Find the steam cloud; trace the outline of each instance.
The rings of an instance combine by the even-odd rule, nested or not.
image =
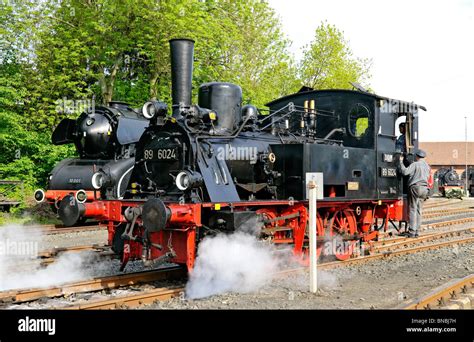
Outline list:
[[[186,294],[188,298],[201,298],[226,292],[233,292],[244,293],[256,290],[272,280],[272,274],[278,269],[278,261],[272,253],[272,247],[257,240],[255,236],[242,232],[237,232],[229,235],[221,234],[211,237],[207,237],[200,244],[195,265],[186,288]]]
[[[38,254],[42,239],[41,233],[37,230],[17,225],[10,225],[8,226],[0,227],[0,291],[23,288],[40,287],[44,287],[63,284],[64,283],[81,279],[88,276],[88,270],[84,265],[90,262],[94,256],[89,253],[65,253],[59,256],[57,260],[43,269],[38,265],[33,265],[34,260]]]

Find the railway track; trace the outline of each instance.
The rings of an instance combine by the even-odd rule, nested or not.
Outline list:
[[[103,226],[96,224],[92,225],[81,226],[69,227],[65,227],[53,225],[28,226],[26,227],[29,229],[39,231],[44,234],[48,235],[61,234],[70,233],[74,233],[88,231],[106,230],[108,228],[105,226]]]
[[[431,201],[428,203],[426,203],[423,205],[423,209],[428,209],[440,207],[457,203],[461,203],[461,200],[453,201],[449,199],[444,199],[446,200]]]
[[[360,263],[364,263],[369,261],[388,258],[395,256],[399,256],[403,255],[412,254],[424,251],[433,250],[446,247],[470,243],[474,243],[474,236],[469,236],[455,239],[451,239],[447,241],[438,242],[416,246],[413,247],[382,251],[367,255],[353,258],[342,261],[337,261],[329,262],[318,264],[318,269],[331,269],[333,268],[347,266]]]
[[[65,253],[78,253],[87,251],[94,252],[100,258],[113,258],[117,257],[115,253],[111,250],[110,246],[103,244],[93,244],[91,245],[87,245],[67,247],[53,248],[53,249],[41,251],[38,255],[37,260],[39,260],[41,266],[46,266],[53,263],[57,261],[57,258]]]
[[[98,230],[104,230],[108,228],[95,222],[92,223],[83,225],[83,226],[66,227],[61,225],[48,224],[25,226],[25,228],[34,230],[39,231],[47,235],[60,234],[70,233],[74,233]]]
[[[41,259],[46,259],[53,258],[57,256],[62,253],[76,252],[91,251],[95,251],[100,252],[110,248],[110,246],[103,244],[93,244],[89,245],[86,245],[66,247],[57,247],[39,252],[37,257]]]
[[[103,244],[92,244],[90,245],[86,245],[66,247],[56,247],[51,249],[40,251],[35,257],[28,260],[24,260],[20,262],[15,263],[15,271],[21,271],[24,273],[37,270],[42,267],[46,267],[51,264],[57,261],[59,257],[65,253],[77,253],[89,251],[91,252],[95,252],[99,258],[109,258],[111,259],[116,257],[116,255],[110,248],[110,246]]]
[[[421,297],[416,298],[401,305],[399,309],[413,310],[428,309],[474,309],[474,273],[461,279],[454,279],[446,284],[434,289],[425,295]]]
[[[72,305],[61,309],[74,310],[87,310],[110,309],[126,309],[133,308],[148,304],[152,304],[157,301],[167,300],[176,297],[184,297],[185,286],[174,286],[172,287],[167,287],[144,291],[143,293],[126,295],[114,297],[114,298],[98,300],[77,305]],[[285,270],[276,273],[273,277],[281,277],[303,271],[306,269],[302,267],[293,269]]]
[[[171,269],[155,270],[117,275],[70,283],[59,286],[40,289],[31,289],[15,290],[0,292],[0,303],[24,303],[46,298],[51,298],[67,296],[75,294],[116,289],[156,281],[185,279],[186,271],[182,268],[176,267]],[[104,299],[94,300],[84,303],[56,308],[63,309],[75,309],[79,310],[98,309],[131,308],[152,303],[159,300],[165,300],[182,295],[184,291],[184,286],[166,287]],[[400,248],[392,248],[394,243],[379,246],[377,250],[372,254],[342,261],[328,262],[319,264],[317,269],[324,270],[347,266],[402,255],[417,253],[423,251],[474,242],[474,236],[469,236],[407,248],[408,244],[404,241],[398,242]],[[474,232],[474,227],[451,232],[446,232],[424,236],[419,241],[427,242],[431,239],[441,238],[442,234],[453,234],[465,232]],[[287,275],[305,270],[306,266],[294,269],[278,272],[280,276]]]
[[[474,242],[474,235],[468,237],[460,238],[424,245],[409,248],[389,249],[385,251],[381,250],[370,255],[349,259],[345,261],[339,261],[323,263],[318,265],[318,269],[329,269],[377,260],[395,256],[410,254],[428,250],[432,250],[449,246]],[[104,309],[117,308],[134,307],[143,304],[149,304],[156,300],[165,299],[180,295],[180,292],[185,291],[183,287],[169,289],[164,288],[146,292],[142,296],[139,294],[133,294],[130,300],[125,296],[118,297],[114,299],[101,300],[96,303],[90,303],[83,305],[77,305],[70,307],[73,309],[95,309],[106,308]],[[299,272],[306,269],[306,267],[299,268],[283,271],[277,273],[278,276],[288,275],[292,273]],[[451,235],[474,231],[474,227],[472,228],[464,229],[453,232],[447,232],[441,233],[451,236]],[[423,237],[424,240],[417,240],[426,242],[430,239],[441,238],[441,234],[434,234],[430,236]],[[167,291],[172,289],[172,293]]]
[[[463,228],[435,233],[424,234],[416,238],[398,237],[376,241],[371,244],[372,249],[372,253],[379,253],[385,251],[391,251],[409,246],[428,242],[445,238],[449,238],[454,236],[471,235],[471,233],[474,233],[474,226],[469,228]]]
[[[22,303],[29,302],[45,298],[52,298],[72,295],[80,293],[93,292],[116,289],[121,287],[130,286],[157,281],[170,280],[175,280],[185,277],[187,273],[182,267],[174,267],[164,269],[144,271],[96,278],[77,282],[73,282],[51,287],[44,288],[12,290],[0,292],[0,303]]]
[[[104,291],[162,280],[185,279],[186,273],[182,268],[164,269],[116,275],[66,284],[60,286],[40,289],[33,289],[15,290],[0,292],[0,303],[22,303],[34,301],[44,298],[53,298],[82,293]],[[416,253],[461,244],[474,243],[474,227],[453,229],[445,231],[424,233],[418,238],[409,238],[398,236],[383,239],[372,243],[368,254],[343,261],[326,262],[318,265],[321,270],[353,265],[396,256]],[[65,307],[65,309],[96,309],[129,308],[152,303],[158,300],[164,300],[181,295],[185,289],[180,286],[155,289],[133,294],[91,301],[86,303]],[[79,246],[53,249],[41,252],[39,256],[44,263],[54,262],[55,258],[62,253],[87,251],[92,250],[104,253],[108,246],[102,245],[85,245]],[[448,227],[474,221],[474,217],[459,219],[423,225],[424,230],[434,229],[441,227]],[[307,269],[303,267],[295,270],[283,271],[286,274]],[[88,226],[87,229],[97,229],[96,227]],[[58,230],[55,226],[46,228]],[[80,226],[72,229],[82,229]],[[449,239],[445,241],[438,240]]]
[[[471,212],[474,208],[474,202],[471,201],[464,203],[452,203],[445,205],[444,205],[437,207],[426,208],[424,207],[422,208],[423,214],[430,214],[438,212],[440,212],[442,215],[444,211],[445,212],[460,210],[467,210],[471,209]],[[453,207],[454,204],[459,204],[457,205]]]
[[[76,305],[61,307],[58,309],[73,310],[90,310],[113,309],[127,309],[139,307],[148,304],[152,304],[158,301],[162,301],[177,297],[184,296],[185,287],[181,286],[167,287],[150,290],[137,294],[128,294],[108,299],[96,300]],[[431,306],[424,304],[428,300],[421,300],[417,303],[402,309],[418,309],[422,308],[429,309],[434,309],[436,304],[441,309],[469,309],[474,307],[474,292],[467,289],[472,287],[474,275],[471,275],[470,285],[458,286],[456,290],[452,290],[452,286],[442,294],[437,293],[426,295],[432,302]],[[292,273],[304,271],[304,267],[286,273]],[[446,301],[449,301],[446,305]]]
[[[460,218],[456,219],[437,222],[433,222],[422,224],[420,227],[420,233],[423,232],[429,233],[431,231],[439,229],[437,228],[450,227],[469,223],[474,222],[474,217],[468,217],[466,218]],[[391,229],[385,232],[383,231],[379,233],[379,238],[385,241],[390,239],[391,240],[398,238],[399,240],[403,239],[402,237],[398,237],[399,232]],[[375,244],[379,244],[379,242],[375,242]]]
[[[178,286],[174,287],[168,287],[151,290],[136,294],[128,294],[111,298],[97,300],[85,303],[61,308],[62,309],[81,310],[114,309],[124,309],[133,308],[148,304],[152,304],[157,301],[166,300],[175,297],[183,296],[185,289],[183,286]],[[457,244],[474,243],[474,235],[470,237],[450,240],[432,244],[400,249],[392,251],[381,251],[371,255],[340,261],[323,263],[318,265],[318,270],[324,270],[366,262],[379,259],[402,255],[411,254],[423,251],[441,248]],[[283,271],[275,273],[275,277],[289,276],[295,273],[305,271],[307,267],[302,267]]]
[[[468,217],[466,218],[461,218],[452,220],[437,222],[431,223],[427,223],[423,224],[420,226],[420,230],[427,230],[436,229],[442,227],[454,226],[455,225],[464,224],[474,222],[474,217]]]
[[[474,209],[470,208],[455,208],[451,209],[446,209],[434,211],[426,212],[423,215],[423,219],[427,220],[430,219],[439,217],[443,217],[456,215],[467,214],[472,214],[474,213]]]
[[[178,297],[184,293],[185,289],[186,288],[178,286],[176,287],[166,287],[147,291],[137,294],[120,296],[109,299],[99,300],[77,305],[69,306],[60,309],[73,310],[87,310],[110,309],[127,309],[141,306],[147,304],[152,304],[157,301],[161,301],[170,299],[174,297]]]

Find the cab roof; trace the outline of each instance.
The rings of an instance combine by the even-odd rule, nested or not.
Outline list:
[[[339,89],[329,89],[315,90],[309,87],[303,86],[298,92],[278,98],[269,102],[264,105],[270,107],[275,104],[282,101],[289,100],[293,97],[303,95],[316,95],[320,93],[326,93],[330,92],[339,93],[352,93],[363,94],[367,96],[372,97],[377,100],[395,101],[403,105],[409,105],[414,106],[423,110],[426,111],[426,107],[410,102],[395,99],[379,95],[369,92],[357,90]]]

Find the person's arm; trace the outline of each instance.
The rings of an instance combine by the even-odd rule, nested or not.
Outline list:
[[[404,156],[400,156],[399,170],[403,176],[407,176],[413,173],[414,171],[415,163],[410,164],[409,167],[405,167],[403,163]]]

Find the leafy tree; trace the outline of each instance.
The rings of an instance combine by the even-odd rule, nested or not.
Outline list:
[[[280,22],[273,9],[264,1],[253,0],[244,2],[238,1],[222,2],[220,18],[226,18],[231,28],[231,32],[229,44],[222,52],[224,59],[222,76],[230,81],[242,85],[245,101],[261,106],[265,103],[275,98],[298,90],[299,84],[296,75],[296,69],[293,57],[288,51],[290,43],[283,35]]]
[[[50,134],[43,132],[31,131],[25,117],[34,114],[25,110],[23,99],[28,95],[27,90],[24,86],[24,81],[20,72],[22,68],[20,64],[11,58],[10,62],[0,64],[0,179],[15,180],[22,180],[25,184],[25,193],[17,193],[14,197],[22,199],[33,191],[35,186],[45,186],[47,175],[57,161],[65,158],[73,153],[73,146],[50,146]]]
[[[299,72],[302,82],[309,87],[317,89],[329,89],[334,88],[347,89],[352,87],[349,82],[357,82],[365,85],[370,77],[370,60],[367,59],[355,58],[349,46],[349,42],[344,37],[343,32],[339,30],[334,26],[327,23],[323,23],[316,29],[314,40],[304,48],[303,57],[300,63]]]
[[[26,35],[23,31],[14,29],[16,25],[22,25],[13,20],[14,7],[2,6],[0,10],[0,31],[2,35],[0,43],[0,179],[15,180],[22,180],[25,184],[25,192],[13,194],[13,198],[23,199],[32,193],[35,186],[45,186],[47,175],[57,161],[71,155],[72,148],[67,146],[50,146],[50,134],[33,130],[27,119],[37,114],[29,110],[27,104],[32,95],[28,87],[31,77],[28,51],[23,44]]]
[[[39,114],[32,118],[33,124],[40,129],[52,128],[64,115],[57,107],[57,101],[64,98],[75,100],[94,97],[97,102],[106,103],[113,99],[127,100],[137,105],[151,98],[160,97],[165,100],[170,100],[170,73],[168,40],[177,37],[188,37],[196,40],[196,65],[195,84],[219,80],[237,82],[243,87],[247,100],[260,105],[275,97],[297,89],[294,62],[287,50],[289,43],[283,36],[279,21],[274,12],[265,1],[252,0],[246,1],[196,0],[137,0],[67,0],[36,3],[32,0],[15,2],[13,14],[16,32],[28,32],[24,37],[24,49],[29,58],[31,98],[29,105]]]

